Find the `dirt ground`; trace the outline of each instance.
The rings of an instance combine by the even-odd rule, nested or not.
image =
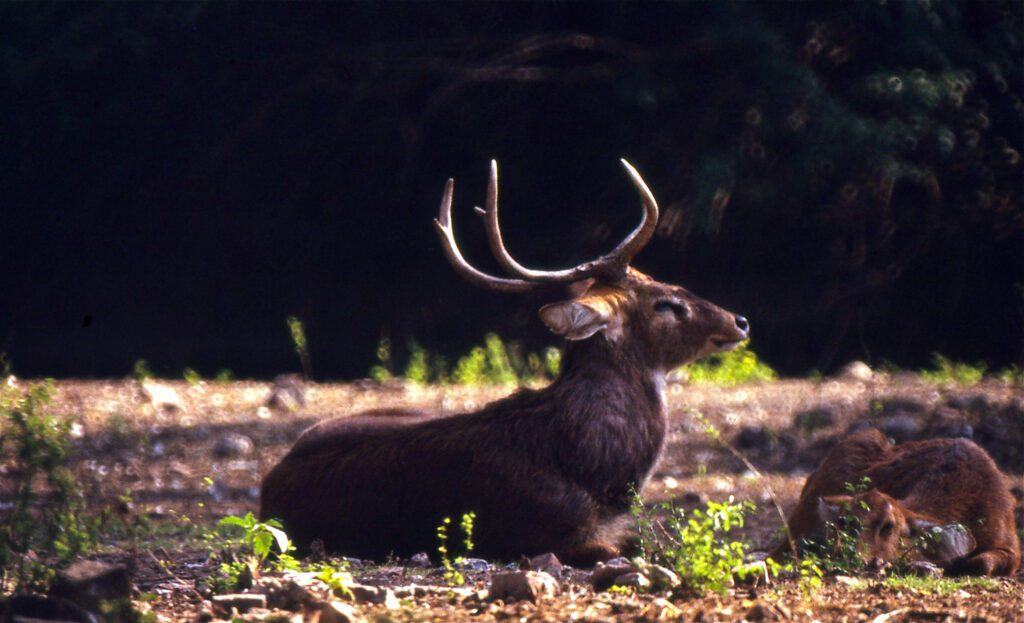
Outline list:
[[[122,538],[109,538],[99,558],[132,562],[136,587],[160,620],[194,620],[202,597],[195,587],[216,570],[210,546],[200,537],[222,516],[257,510],[259,480],[304,428],[324,418],[345,416],[371,409],[413,408],[442,413],[465,412],[509,393],[509,388],[422,387],[408,384],[381,386],[371,383],[306,385],[306,404],[295,409],[268,407],[269,382],[158,382],[146,392],[136,380],[78,381],[58,381],[54,409],[74,420],[74,468],[94,509],[117,508],[120,497],[131,496],[132,514],[146,525],[133,548]],[[1018,530],[1023,525],[1020,502],[1024,487],[1024,390],[990,379],[972,388],[927,384],[913,375],[875,375],[874,380],[791,380],[726,387],[670,383],[668,390],[671,430],[666,450],[642,495],[648,504],[674,498],[684,508],[730,497],[758,504],[742,534],[753,550],[766,549],[776,540],[781,523],[767,493],[771,489],[787,510],[795,503],[804,479],[837,439],[856,427],[875,425],[897,441],[939,435],[968,435],[991,452],[1005,473],[1018,500]],[[795,581],[777,581],[768,586],[735,588],[728,595],[674,600],[667,606],[654,595],[594,594],[581,571],[564,577],[560,596],[536,604],[460,601],[439,591],[402,600],[400,608],[360,604],[360,613],[370,621],[649,620],[677,617],[689,621],[785,620],[814,621],[1024,621],[1024,574],[986,584],[966,585],[945,595],[889,587],[877,581],[827,578],[822,589],[807,594]],[[411,582],[409,568],[394,565],[353,568],[357,582],[396,586]],[[713,441],[695,415],[706,417],[763,474],[763,478]],[[415,571],[417,584],[444,585],[438,569]],[[490,572],[468,572],[468,587],[486,589]],[[9,487],[0,487],[0,500],[9,499]]]

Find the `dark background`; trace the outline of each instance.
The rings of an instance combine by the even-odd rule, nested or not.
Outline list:
[[[752,320],[755,352],[783,372],[829,371],[853,358],[919,368],[935,352],[996,367],[1024,361],[1024,211],[1022,200],[1024,10],[1019,2],[890,2],[847,3],[355,3],[340,5],[249,3],[6,3],[0,6],[0,345],[21,375],[122,376],[142,357],[159,373],[177,376],[188,365],[207,375],[226,367],[242,378],[298,369],[284,319],[293,313],[305,322],[317,379],[364,376],[382,334],[401,344],[413,337],[432,351],[458,355],[490,329],[534,348],[553,341],[535,317],[543,298],[488,293],[461,281],[446,263],[432,226],[445,178],[456,178],[454,220],[464,253],[483,269],[496,270],[472,207],[483,201],[489,158],[499,160],[505,241],[522,263],[541,268],[562,267],[604,253],[637,224],[640,204],[617,160],[624,155],[643,173],[663,208],[659,233],[635,264],[661,280],[677,282]]]

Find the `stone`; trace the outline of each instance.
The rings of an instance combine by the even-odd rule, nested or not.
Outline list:
[[[255,446],[252,440],[248,437],[239,433],[229,432],[221,436],[215,443],[213,449],[214,456],[218,458],[238,458],[251,456],[255,450]]]
[[[0,598],[0,620],[25,621],[41,621],[75,623],[99,623],[99,616],[64,598],[52,596],[32,595],[11,595],[6,602]]]
[[[591,574],[590,581],[595,591],[603,591],[613,586],[616,578],[626,574],[639,571],[634,565],[624,558],[616,558],[604,563],[598,563]]]
[[[889,416],[899,414],[918,415],[922,415],[929,410],[930,405],[927,403],[915,398],[902,396],[890,396],[878,400],[874,408],[877,409],[876,415]]]
[[[673,589],[681,585],[681,580],[675,572],[667,568],[660,565],[650,564],[645,567],[644,573],[650,580],[653,587],[657,590],[668,590]]]
[[[454,565],[457,569],[482,572],[491,570],[492,566],[489,562],[483,559],[475,558],[466,558],[461,560],[457,560]]]
[[[632,588],[640,592],[644,592],[648,590],[652,587],[652,582],[644,573],[638,572],[630,572],[616,577],[613,581],[613,586],[619,586]]]
[[[926,431],[926,437],[943,437],[954,438],[961,437],[970,439],[973,435],[973,427],[967,421],[965,417],[961,412],[949,407],[937,407],[933,413]]]
[[[967,393],[956,393],[948,395],[945,402],[950,407],[957,410],[985,412],[989,409],[989,401],[987,397],[984,393],[969,392]]]
[[[252,609],[258,608],[265,609],[267,605],[267,599],[266,595],[255,593],[241,593],[235,594],[215,595],[212,599],[213,608],[215,613],[224,618],[231,616],[232,611],[236,611],[240,613],[245,613]]]
[[[308,572],[297,572],[291,571],[286,573],[281,577],[265,576],[256,581],[252,588],[252,592],[266,595],[268,607],[290,610],[298,610],[304,608],[316,608],[333,598],[332,590],[317,577],[318,573]]]
[[[156,409],[168,411],[184,411],[184,403],[178,394],[172,387],[148,380],[141,381],[140,392],[141,397]]]
[[[841,368],[837,376],[841,379],[850,381],[869,382],[873,379],[874,373],[870,367],[864,362],[855,360],[848,363]]]
[[[383,604],[387,609],[397,609],[399,606],[399,601],[394,591],[390,588],[351,583],[346,586],[357,603]]]
[[[770,621],[777,620],[778,616],[772,610],[769,606],[761,602],[756,602],[748,610],[744,618],[753,623],[764,621]]]
[[[827,406],[821,406],[799,412],[794,416],[793,423],[794,427],[806,433],[811,433],[834,425],[837,419],[834,408]]]
[[[82,560],[74,563],[66,569],[58,573],[50,592],[52,596],[65,598],[87,610],[98,612],[101,600],[130,598],[131,594],[131,578],[126,565],[115,565],[97,561]]]
[[[648,621],[668,620],[682,618],[684,612],[665,598],[655,598],[641,613],[643,620]]]
[[[424,552],[420,552],[413,555],[409,560],[408,567],[429,568],[433,566],[428,554]]]
[[[924,560],[910,562],[907,566],[907,569],[911,574],[922,577],[937,579],[943,577],[943,570],[935,564]]]
[[[521,600],[525,600],[536,603],[545,598],[553,597],[559,593],[559,587],[557,581],[550,575],[542,571],[514,571],[496,573],[492,576],[489,592],[489,600],[501,599],[507,603]]]
[[[291,374],[283,374],[274,378],[266,405],[273,409],[293,412],[306,405],[306,390],[304,381],[299,375]]]
[[[319,623],[365,623],[365,618],[361,616],[355,607],[345,602],[334,600],[324,605],[320,610]]]
[[[897,443],[901,443],[918,438],[923,428],[922,424],[919,419],[905,413],[898,414],[882,418],[877,424],[878,426],[886,436],[891,438]]]
[[[770,431],[764,427],[759,425],[746,425],[741,428],[735,439],[735,445],[741,449],[766,449],[771,445],[772,439],[772,435]]]
[[[555,554],[549,552],[535,556],[529,559],[528,564],[530,570],[543,571],[557,578],[562,576],[564,567]]]

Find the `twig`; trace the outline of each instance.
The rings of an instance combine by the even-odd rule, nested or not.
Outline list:
[[[875,617],[872,621],[872,623],[887,623],[891,619],[909,610],[906,606],[902,608],[899,608],[889,612],[881,614]]]
[[[172,579],[180,585],[185,586],[201,601],[205,600],[205,597],[195,589],[194,583],[186,582],[179,577],[162,561],[150,550],[146,550],[148,554],[167,576]],[[168,558],[170,558],[170,556],[165,549],[160,548],[163,554]]]
[[[721,439],[720,431],[710,423],[702,413],[694,411],[695,418],[705,425],[705,429],[717,444],[728,451],[745,465],[763,484],[764,489],[768,494],[782,522],[786,534],[786,538],[795,561],[798,557],[796,546],[786,517],[779,500],[763,475],[743,454]]]

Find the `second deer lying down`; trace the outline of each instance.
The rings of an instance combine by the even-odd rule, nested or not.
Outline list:
[[[806,537],[817,531],[824,521],[838,525],[846,514],[859,519],[858,547],[864,560],[873,568],[907,555],[940,564],[954,575],[1012,575],[1020,566],[1020,546],[1015,527],[1012,496],[1003,477],[990,456],[981,448],[967,439],[935,439],[892,446],[878,430],[869,429],[847,437],[832,448],[819,468],[807,479],[797,506],[788,520],[793,539]],[[843,494],[848,484],[859,484],[866,476],[870,489],[852,496]]]
[[[328,551],[379,559],[389,554],[408,555],[437,548],[436,528],[444,519],[475,511],[474,554],[506,560],[550,551],[571,564],[586,565],[618,555],[628,533],[631,492],[644,484],[663,447],[667,428],[663,394],[666,371],[705,355],[733,348],[748,337],[747,321],[676,286],[660,283],[628,266],[632,259],[652,237],[659,217],[655,200],[636,170],[623,161],[644,205],[644,217],[637,229],[607,255],[568,270],[538,271],[522,267],[506,252],[498,226],[496,165],[492,162],[484,219],[492,252],[511,278],[493,277],[472,267],[462,258],[451,229],[452,180],[446,185],[436,226],[451,264],[469,281],[493,289],[516,293],[559,284],[572,287],[578,295],[540,308],[541,321],[567,341],[560,375],[550,386],[539,390],[523,389],[476,412],[441,418],[362,417],[330,420],[307,431],[262,482],[261,517],[279,517],[299,544],[321,539]]]

